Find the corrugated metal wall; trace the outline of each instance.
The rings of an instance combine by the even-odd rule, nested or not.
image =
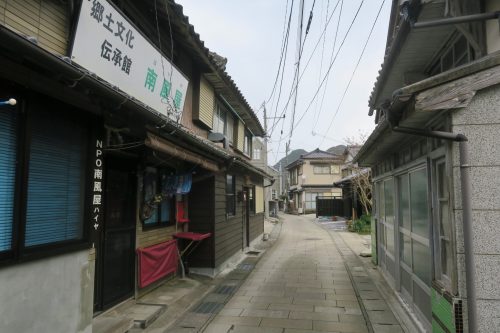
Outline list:
[[[0,24],[5,26],[18,33],[23,35],[36,37],[39,46],[55,54],[66,55],[68,46],[69,25],[66,8],[62,2],[50,0],[0,0]]]

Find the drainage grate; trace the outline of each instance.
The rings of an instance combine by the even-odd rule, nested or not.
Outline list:
[[[256,256],[260,254],[260,251],[249,251],[245,253],[248,255],[252,255]]]
[[[213,314],[217,313],[223,308],[224,304],[215,302],[203,302],[198,305],[192,312],[196,313],[205,314]]]
[[[303,240],[324,240],[321,238],[306,238]]]
[[[236,286],[222,285],[218,287],[214,292],[218,294],[231,294],[236,290]]]
[[[253,264],[242,264],[238,265],[238,267],[239,270],[248,271],[252,270],[254,266]]]

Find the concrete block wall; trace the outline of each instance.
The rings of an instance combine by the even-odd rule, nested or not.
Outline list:
[[[472,201],[473,251],[475,255],[477,307],[479,332],[500,332],[500,289],[497,282],[500,275],[500,213],[500,146],[498,138],[500,131],[500,84],[478,92],[468,107],[452,111],[452,132],[465,134],[469,138],[468,145],[470,156],[470,174],[472,186]],[[462,224],[462,214],[459,159],[458,144],[454,143],[453,150],[454,219],[456,242],[458,281],[458,292],[460,297],[466,299],[464,254]]]
[[[11,332],[92,333],[92,328],[95,258],[93,250],[80,251],[1,268],[0,273],[0,294],[2,298],[0,305],[0,332]]]

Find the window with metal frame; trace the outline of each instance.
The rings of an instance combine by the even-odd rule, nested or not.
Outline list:
[[[451,220],[451,216],[450,197],[448,183],[448,174],[446,166],[446,159],[443,157],[433,161],[432,169],[433,169],[433,187],[434,224],[434,235],[435,279],[450,292],[453,292],[453,284],[452,284],[454,272],[454,253],[452,239],[453,241],[453,230]]]
[[[246,130],[245,129],[244,142],[243,153],[248,156],[251,157],[252,157],[252,136],[250,132]]]
[[[235,216],[236,212],[236,192],[235,179],[235,175],[230,174],[226,174],[226,215],[229,216]]]
[[[212,130],[213,132],[218,133],[226,134],[226,122],[227,118],[226,117],[227,113],[225,109],[218,103],[216,105],[216,109],[214,113],[213,123]]]
[[[154,208],[150,217],[143,221],[144,226],[150,227],[155,226],[168,226],[174,224],[173,213],[173,203],[174,199],[172,196],[168,196],[167,191],[167,170],[163,169],[159,169],[151,167],[147,167],[144,173],[143,181],[144,185],[144,201],[152,204]]]
[[[329,164],[318,164],[313,166],[313,173],[316,174],[330,174],[331,170],[331,168]]]
[[[249,203],[249,208],[250,214],[255,214],[256,210],[255,195],[255,186],[251,186],[253,187],[250,187],[248,192],[249,194],[249,199],[248,197]]]
[[[64,248],[68,245],[77,243],[84,244],[86,233],[84,229],[85,182],[87,170],[88,130],[86,122],[65,112],[47,111],[40,106],[35,110],[27,107],[23,122],[16,108],[0,109],[0,257],[16,258],[34,250],[41,254],[46,249]],[[26,131],[26,139],[21,146],[18,139]],[[15,169],[26,170],[26,177],[22,171],[17,173]],[[20,251],[15,253],[11,251],[16,248]],[[26,158],[17,159],[18,154]]]

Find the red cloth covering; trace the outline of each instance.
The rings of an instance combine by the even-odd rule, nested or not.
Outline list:
[[[177,270],[178,251],[177,250],[177,241],[176,239],[145,248],[138,248],[136,251],[138,256],[139,270],[139,287],[143,288],[165,276]]]
[[[180,232],[173,234],[174,239],[175,238],[182,239],[186,239],[194,241],[200,241],[211,236],[211,233],[206,233],[204,234],[192,232]]]

